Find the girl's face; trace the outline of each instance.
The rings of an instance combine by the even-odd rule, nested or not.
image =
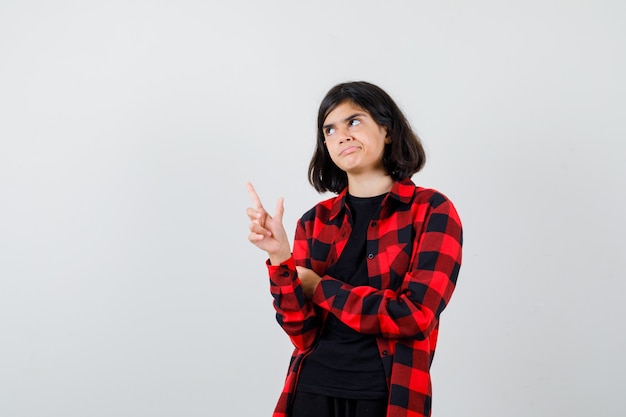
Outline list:
[[[385,144],[390,143],[391,139],[387,135],[386,128],[376,123],[369,113],[350,101],[344,101],[328,114],[323,125],[323,130],[326,146],[333,162],[350,176],[371,173],[381,173],[386,174],[382,161]]]

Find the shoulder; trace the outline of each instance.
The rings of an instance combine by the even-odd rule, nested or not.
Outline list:
[[[335,218],[340,213],[341,213],[345,203],[345,191],[336,195],[321,201],[304,213],[300,219],[300,221],[305,222],[315,219],[326,221]]]
[[[414,212],[419,213],[418,217],[421,222],[428,224],[425,231],[436,231],[445,233],[456,237],[460,241],[462,241],[462,230],[463,228],[461,219],[452,201],[443,193],[435,189],[430,188],[416,187],[415,197],[413,201]]]
[[[461,220],[454,204],[448,196],[435,188],[431,188],[414,185],[413,194],[408,204],[412,208],[408,209],[414,213],[414,221],[422,222],[425,221],[432,221],[437,219],[442,220],[451,221],[461,227]]]
[[[417,186],[416,185],[413,202],[419,204],[427,204],[433,208],[437,208],[443,204],[448,204],[452,205],[451,200],[443,193],[433,188],[428,188]]]
[[[410,179],[405,179],[395,184],[391,194],[394,194],[396,199],[414,206],[428,206],[431,208],[435,209],[443,205],[453,205],[449,198],[443,193],[436,189],[417,185]]]
[[[337,204],[342,204],[340,196],[337,195],[321,201],[316,204],[302,215],[300,221],[305,222],[310,221],[314,219],[327,219],[331,217],[331,214],[336,207]]]

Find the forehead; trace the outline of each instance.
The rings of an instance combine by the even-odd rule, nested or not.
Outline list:
[[[355,114],[365,114],[369,116],[369,112],[353,102],[349,100],[345,100],[336,106],[333,110],[329,112],[324,120],[323,125],[333,124],[343,120],[348,117]]]

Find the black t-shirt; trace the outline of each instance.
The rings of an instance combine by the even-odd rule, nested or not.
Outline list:
[[[376,342],[375,336],[362,334],[350,328],[333,315],[329,314],[316,348],[304,361],[298,384],[298,391],[343,398],[360,399],[369,399],[386,398],[388,394],[386,379]],[[347,195],[347,204],[351,212],[352,231],[345,248],[336,264],[330,267],[326,274],[354,286],[369,285],[366,262],[366,248],[367,232],[370,220],[377,214],[385,194],[379,196],[363,198]]]

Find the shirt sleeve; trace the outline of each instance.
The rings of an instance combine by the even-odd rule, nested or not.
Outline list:
[[[359,332],[386,338],[413,338],[422,340],[428,337],[437,326],[439,316],[448,303],[455,288],[462,257],[462,224],[452,203],[440,194],[435,194],[435,198],[429,199],[427,212],[420,223],[413,225],[417,230],[410,262],[410,269],[405,273],[402,284],[398,290],[384,289],[380,290],[369,286],[352,286],[329,276],[324,276],[316,289],[312,299],[313,303],[332,314],[348,326]]]
[[[270,279],[270,291],[273,297],[273,305],[276,311],[276,318],[279,324],[287,334],[296,348],[303,350],[310,348],[314,343],[317,336],[321,320],[313,303],[305,298],[301,282],[297,276],[296,263],[301,264],[293,255],[288,260],[276,266],[271,265],[269,260],[266,262]],[[300,221],[296,231],[296,238],[294,244],[294,253],[304,246],[301,238],[304,234]]]

